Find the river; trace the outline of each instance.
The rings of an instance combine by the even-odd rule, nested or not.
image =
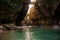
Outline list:
[[[4,31],[0,30],[0,40],[60,40],[60,30],[55,29],[57,30],[53,29],[46,29],[34,28],[26,28],[24,29],[16,30]]]

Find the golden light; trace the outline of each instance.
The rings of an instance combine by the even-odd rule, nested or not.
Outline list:
[[[36,2],[36,0],[29,0],[32,2]]]
[[[29,16],[26,18],[29,19]]]
[[[30,11],[33,6],[34,8],[34,4],[29,4],[29,8],[27,14],[28,16],[30,13]],[[30,2],[36,2],[36,0],[30,0]],[[26,18],[29,19],[29,16]]]
[[[34,6],[33,4],[29,4],[28,14],[27,12],[28,15],[30,13],[30,9]]]

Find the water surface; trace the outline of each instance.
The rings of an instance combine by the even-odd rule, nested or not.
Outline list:
[[[60,30],[50,29],[46,29],[34,28],[26,28],[28,29],[17,30],[5,31],[0,31],[0,40],[60,40]]]

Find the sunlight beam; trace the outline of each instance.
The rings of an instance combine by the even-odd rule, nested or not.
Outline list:
[[[30,9],[34,6],[33,4],[29,4],[28,15],[30,13]]]
[[[29,0],[32,2],[36,2],[36,0]]]

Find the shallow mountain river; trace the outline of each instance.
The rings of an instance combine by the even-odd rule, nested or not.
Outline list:
[[[34,28],[24,28],[22,29],[16,30],[4,31],[0,30],[0,40],[60,40],[60,30],[55,29],[57,30],[53,29],[46,29]]]

